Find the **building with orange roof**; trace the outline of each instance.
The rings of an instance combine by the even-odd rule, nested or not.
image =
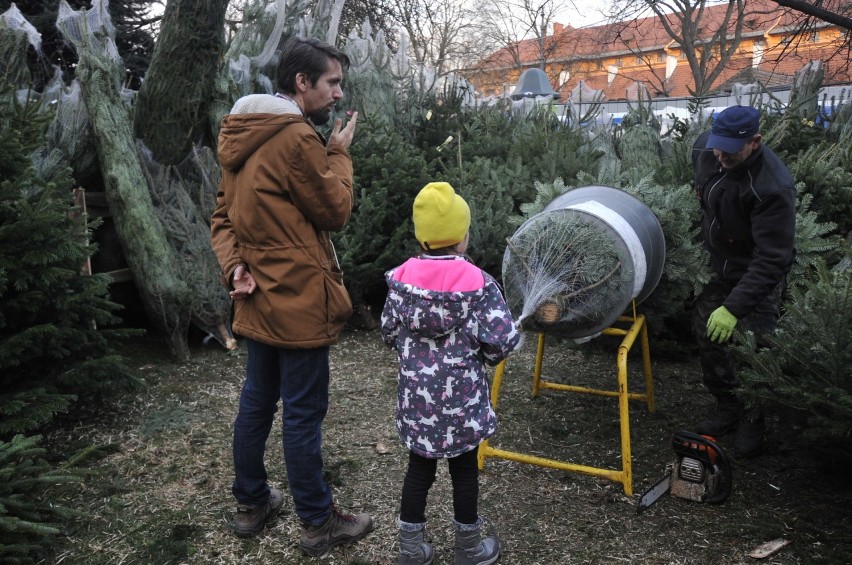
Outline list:
[[[706,6],[694,44],[701,53],[701,44],[710,45],[712,56],[698,82],[707,79],[709,85],[696,88],[696,76],[681,46],[673,39],[656,16],[629,21],[582,28],[554,24],[552,34],[541,39],[524,40],[496,51],[465,75],[481,97],[504,97],[511,94],[524,70],[538,67],[544,70],[560,100],[568,100],[572,92],[601,91],[604,101],[635,100],[641,97],[690,97],[698,91],[708,95],[729,93],[734,84],[759,83],[771,90],[789,88],[797,71],[813,60],[823,61],[825,85],[850,83],[848,30],[819,20],[803,26],[803,14],[782,7],[770,0],[747,0],[741,17],[727,22],[726,37],[732,51],[727,64],[720,66],[718,53],[729,47],[712,41],[713,34],[723,26],[728,3]],[[852,3],[845,0],[824,0],[822,6],[838,13],[846,13]],[[679,34],[681,18],[668,15],[668,22],[675,34]],[[716,66],[721,67],[711,79],[710,74]]]

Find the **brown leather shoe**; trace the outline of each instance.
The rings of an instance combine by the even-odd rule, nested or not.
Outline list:
[[[252,537],[262,531],[270,519],[276,516],[283,504],[283,493],[279,490],[270,487],[269,497],[266,503],[253,506],[245,505],[238,505],[236,514],[234,519],[233,528],[235,535],[241,538],[247,538]]]
[[[354,515],[348,515],[340,513],[336,506],[332,505],[330,514],[323,524],[316,526],[308,524],[303,524],[300,539],[300,548],[307,554],[314,557],[321,557],[334,547],[356,542],[364,537],[374,529],[371,517],[365,513],[361,513]]]

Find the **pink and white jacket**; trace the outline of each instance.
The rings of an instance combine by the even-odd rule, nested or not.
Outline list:
[[[385,344],[396,349],[399,361],[397,419],[398,433],[408,449],[426,458],[454,457],[472,449],[496,432],[496,415],[491,405],[489,385],[485,365],[496,365],[519,346],[521,337],[497,283],[490,275],[458,256],[422,256],[411,259],[386,274],[389,291],[383,310],[381,330]]]

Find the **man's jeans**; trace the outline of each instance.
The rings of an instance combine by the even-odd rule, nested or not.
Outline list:
[[[247,343],[246,379],[241,393],[239,410],[234,427],[233,453],[235,473],[232,491],[239,504],[252,505],[265,503],[270,493],[264,461],[265,445],[271,429],[279,398],[283,401],[283,448],[289,486],[297,514],[304,523],[321,524],[328,515],[332,501],[331,492],[323,479],[322,438],[321,426],[328,407],[329,371],[329,348],[299,349],[283,349],[263,344],[249,339]]]

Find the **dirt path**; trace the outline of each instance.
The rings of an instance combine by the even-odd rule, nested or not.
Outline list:
[[[673,563],[852,563],[852,490],[847,482],[820,474],[808,459],[786,450],[776,430],[769,439],[770,454],[748,461],[734,461],[734,494],[720,507],[667,497],[641,516],[634,513],[638,496],[660,475],[673,456],[670,446],[673,431],[690,427],[707,402],[695,364],[654,361],[657,411],[650,415],[642,403],[630,402],[635,495],[626,497],[620,484],[598,478],[499,459],[488,459],[481,475],[480,512],[495,524],[503,544],[502,564]],[[195,350],[191,363],[174,364],[156,342],[146,341],[132,351],[133,361],[150,384],[149,389],[51,438],[77,446],[89,444],[110,445],[97,465],[98,475],[63,500],[84,511],[51,563],[75,564],[154,563],[314,563],[298,550],[298,523],[287,499],[280,516],[254,540],[240,541],[226,528],[234,506],[231,496],[230,430],[242,381],[244,358],[213,347]],[[349,332],[333,351],[332,403],[324,430],[326,468],[339,505],[372,513],[377,530],[353,548],[336,550],[322,562],[334,564],[396,564],[395,519],[406,457],[393,426],[396,363],[375,332]],[[493,446],[591,466],[618,467],[620,459],[617,404],[611,398],[549,392],[530,398],[535,339],[528,339],[521,352],[508,363],[498,410],[500,429]],[[615,354],[587,356],[556,341],[547,345],[543,373],[550,378],[593,387],[615,387]],[[430,495],[428,517],[438,563],[452,563],[451,498],[446,465],[439,465],[440,475]],[[271,483],[286,487],[280,445],[280,430],[272,435],[267,457]],[[761,544],[780,537],[791,542],[772,557],[757,561],[747,554]],[[642,390],[638,358],[631,358],[631,389]]]

